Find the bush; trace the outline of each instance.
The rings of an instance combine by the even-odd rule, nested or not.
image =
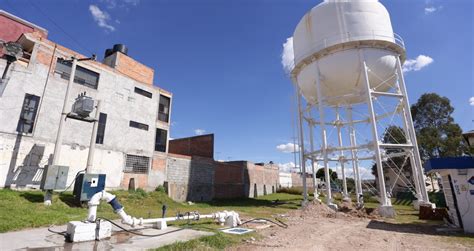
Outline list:
[[[164,192],[162,193],[166,192],[165,187],[161,185],[158,185],[160,186],[156,187],[155,191],[158,192]]]
[[[130,189],[128,197],[132,199],[139,199],[146,198],[148,195],[148,193],[142,189],[140,188],[136,189],[135,191],[131,190]]]
[[[431,203],[435,203],[436,205],[436,207],[446,207],[446,203],[444,195],[445,194],[441,191],[437,192],[430,192],[429,195],[429,199]]]
[[[286,187],[282,187],[278,189],[277,188],[277,193],[285,193],[297,195],[302,195],[303,193],[303,188],[301,187],[292,187],[288,188]],[[313,193],[312,188],[308,187],[308,191],[307,191],[309,195],[313,195]]]

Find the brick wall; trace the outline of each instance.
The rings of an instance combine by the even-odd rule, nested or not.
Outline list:
[[[214,175],[215,163],[212,159],[193,156],[194,157],[174,154],[169,154],[167,168],[168,195],[174,200],[179,201],[208,201],[212,200],[214,194],[214,190],[213,186],[214,182]]]
[[[248,173],[244,172],[245,169],[243,165],[229,163],[223,162],[216,162],[214,177],[214,197],[219,199],[228,198],[234,198],[245,197],[246,186],[249,186],[244,181],[249,179],[245,177]]]
[[[11,41],[16,41],[23,33],[27,33],[35,31],[39,31],[43,37],[47,38],[47,33],[45,30],[41,30],[32,25],[27,24],[26,22],[22,22],[13,17],[6,13],[0,11],[0,39],[8,42]]]
[[[169,141],[169,153],[191,156],[197,156],[209,158],[213,158],[214,148],[214,134],[207,134],[209,135],[204,135],[186,138],[176,139]]]
[[[142,64],[130,57],[126,55],[119,52],[117,55],[117,60],[116,64],[114,68],[123,74],[128,76],[133,79],[146,84],[153,85],[154,74],[154,70]]]

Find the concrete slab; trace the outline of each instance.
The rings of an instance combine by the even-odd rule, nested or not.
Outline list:
[[[48,231],[48,228],[38,228],[26,230],[4,233],[0,234],[0,250],[91,250],[145,250],[159,247],[181,241],[186,241],[205,236],[213,235],[213,233],[188,229],[182,229],[174,227],[169,227],[165,230],[159,230],[150,228],[146,229],[134,230],[141,233],[150,235],[161,234],[165,234],[157,237],[144,237],[121,231],[114,226],[112,237],[99,241],[95,241],[76,243],[68,243],[63,236]],[[52,230],[59,232],[66,231],[66,225],[53,227]]]

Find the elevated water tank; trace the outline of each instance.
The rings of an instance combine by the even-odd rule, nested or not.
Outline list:
[[[326,0],[309,11],[301,20],[294,31],[293,40],[295,63],[295,67],[292,73],[302,91],[303,95],[307,101],[313,104],[317,102],[316,79],[318,68],[320,76],[322,94],[328,105],[351,104],[367,101],[363,94],[364,90],[361,57],[370,69],[369,80],[371,87],[377,87],[377,91],[387,91],[396,79],[393,75],[396,71],[396,57],[400,56],[403,64],[405,57],[405,51],[403,41],[392,30],[389,14],[384,6],[376,0]]]

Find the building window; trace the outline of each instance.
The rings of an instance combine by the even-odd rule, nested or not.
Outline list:
[[[75,83],[89,87],[95,89],[97,89],[100,74],[77,65],[74,80]],[[68,80],[69,78],[72,66],[72,62],[66,61],[62,59],[58,58],[55,70],[55,72],[61,75],[61,78]]]
[[[158,129],[157,127],[156,131],[155,144],[155,151],[166,152],[167,138],[167,131],[162,129]]]
[[[143,156],[131,155],[127,154],[126,157],[126,161],[124,169],[124,172],[131,173],[144,173],[144,174],[148,173],[149,164],[150,162],[150,158],[148,157]]]
[[[106,125],[107,118],[107,114],[103,113],[100,113],[99,117],[97,134],[96,139],[96,144],[103,144],[104,142],[105,129]]]
[[[158,118],[161,121],[165,122],[169,122],[169,118],[170,102],[170,98],[162,95],[160,95],[159,105]]]
[[[148,125],[134,121],[130,121],[129,124],[129,126],[135,128],[148,131],[149,127]]]
[[[17,127],[17,132],[22,133],[32,133],[35,120],[39,103],[41,97],[29,94],[25,94],[25,96],[20,116]]]
[[[135,93],[145,96],[145,97],[152,98],[152,93],[137,87],[134,88]]]

